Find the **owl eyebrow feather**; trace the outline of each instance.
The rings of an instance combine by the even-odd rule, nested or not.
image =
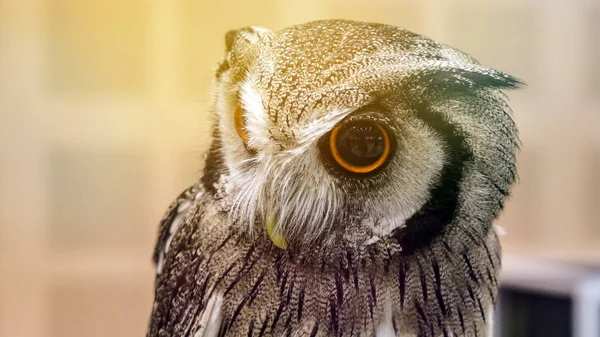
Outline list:
[[[400,63],[397,59],[382,59],[380,64],[362,68],[353,80],[354,84],[361,83],[369,83],[371,93],[377,92],[381,94],[392,91],[396,91],[400,88],[410,90],[419,95],[431,92],[438,94],[461,92],[469,92],[475,89],[517,89],[526,86],[524,82],[517,78],[502,72],[474,63],[468,63],[449,60],[439,60],[435,59],[416,62],[410,59]]]
[[[524,87],[526,84],[519,79],[510,75],[487,68],[478,67],[464,69],[456,68],[444,68],[433,71],[421,72],[409,77],[409,81],[414,80],[417,84],[424,85],[429,88],[448,93],[464,91],[469,91],[475,88],[504,89],[518,89]]]

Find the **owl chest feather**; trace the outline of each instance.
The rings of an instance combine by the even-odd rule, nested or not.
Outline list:
[[[157,278],[157,294],[153,314],[159,327],[175,336],[346,336],[485,336],[486,312],[496,296],[495,276],[498,256],[486,253],[489,245],[498,244],[493,234],[482,247],[460,254],[435,245],[407,257],[384,241],[364,247],[337,245],[300,253],[275,247],[268,239],[259,235],[253,239],[236,230],[211,196],[206,195],[196,201],[180,228],[172,239],[162,272]]]

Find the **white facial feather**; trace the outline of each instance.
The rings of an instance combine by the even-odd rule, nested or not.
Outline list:
[[[277,220],[275,227],[291,241],[310,244],[332,227],[335,221],[346,215],[348,202],[354,202],[346,197],[348,192],[338,185],[334,172],[328,171],[321,161],[318,144],[318,140],[336,125],[359,107],[334,110],[303,125],[295,125],[294,138],[282,143],[273,137],[271,132],[277,128],[266,113],[261,95],[251,78],[247,77],[239,86],[238,94],[233,98],[222,94],[217,103],[221,117],[221,133],[224,138],[223,159],[229,171],[229,179],[225,186],[230,197],[230,219],[247,227],[250,234],[264,234],[264,223],[267,212],[274,214]],[[401,145],[415,152],[424,152],[418,159],[410,158],[393,163],[388,178],[393,180],[393,184],[387,184],[378,191],[363,191],[373,195],[360,206],[368,211],[361,225],[372,233],[372,237],[360,239],[370,243],[388,235],[391,231],[402,226],[428,200],[430,187],[436,182],[444,161],[444,146],[438,136],[419,125],[413,126],[410,131],[413,139]],[[238,136],[233,125],[233,113],[237,104],[242,104],[246,130],[249,137],[248,147],[254,152],[248,153]],[[420,172],[421,176],[418,180],[402,172]]]
[[[274,212],[278,219],[276,227],[289,237],[303,238],[303,241],[310,242],[331,226],[338,209],[340,197],[333,180],[323,169],[315,170],[314,161],[318,161],[316,149],[312,148],[305,153],[289,159],[281,156],[263,156],[246,169],[242,168],[236,171],[236,175],[231,175],[231,193],[234,197],[230,214],[234,219],[246,225],[252,231],[256,229],[254,223],[255,219],[263,222],[267,210]],[[301,228],[295,224],[302,224]]]
[[[264,109],[261,97],[250,81],[244,81],[240,89],[239,98],[245,113],[246,127],[250,140],[248,146],[257,152],[252,156],[248,156],[240,141],[235,141],[230,151],[226,151],[224,158],[230,173],[230,181],[227,186],[228,194],[232,196],[230,217],[246,226],[251,234],[256,234],[255,221],[264,222],[267,210],[274,212],[278,220],[276,227],[291,238],[295,237],[306,243],[311,242],[330,228],[342,202],[340,192],[335,186],[335,182],[322,165],[318,165],[319,155],[316,143],[321,136],[352,111],[349,109],[331,114],[321,120],[312,122],[298,138],[298,142],[282,150],[276,140],[271,138],[268,131],[271,123]],[[224,117],[231,119],[231,112],[226,112]],[[224,129],[223,134],[230,134],[233,130]],[[226,107],[233,104],[221,104]],[[232,123],[225,120],[223,124]]]
[[[261,97],[255,89],[251,81],[247,80],[241,85],[240,92],[240,102],[244,112],[244,116],[246,123],[246,130],[249,136],[249,146],[254,149],[259,149],[263,152],[270,153],[274,153],[276,149],[275,145],[270,138],[268,133],[269,127],[269,120],[264,108],[263,102]]]

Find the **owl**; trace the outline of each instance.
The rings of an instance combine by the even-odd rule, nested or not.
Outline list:
[[[201,178],[178,197],[160,223],[154,257],[156,264],[155,297],[147,336],[227,337],[231,336],[352,337],[491,336],[494,303],[497,297],[501,250],[492,223],[503,207],[516,176],[515,156],[519,143],[517,130],[502,90],[521,87],[519,79],[483,66],[462,51],[391,25],[327,19],[294,26],[275,32],[259,27],[248,27],[225,34],[226,54],[216,69],[212,110],[214,124]]]

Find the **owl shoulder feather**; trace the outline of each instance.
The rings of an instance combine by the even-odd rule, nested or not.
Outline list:
[[[172,240],[175,234],[183,222],[193,201],[199,198],[204,192],[201,184],[198,183],[191,186],[185,190],[171,203],[160,222],[158,228],[158,232],[157,239],[152,259],[156,267],[157,274],[161,273],[165,260],[165,256],[169,249]]]

